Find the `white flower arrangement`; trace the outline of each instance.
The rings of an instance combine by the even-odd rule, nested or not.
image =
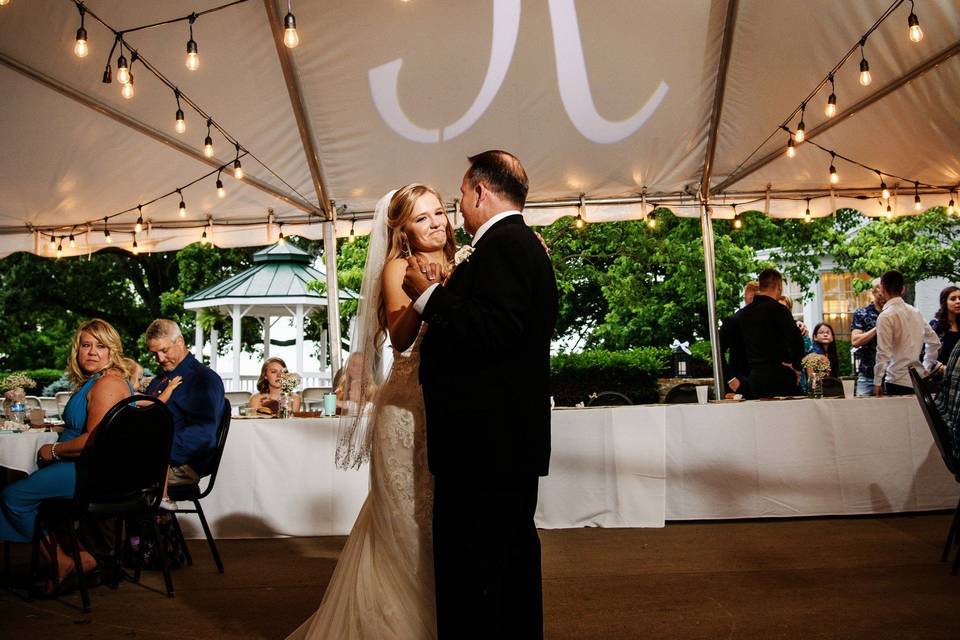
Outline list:
[[[287,393],[291,393],[300,385],[302,380],[300,375],[294,372],[284,371],[280,380],[280,384],[282,392]]]
[[[470,245],[464,245],[457,250],[454,256],[454,266],[458,266],[463,263],[468,261],[470,257],[474,251],[474,247]]]
[[[5,391],[4,397],[11,402],[23,402],[25,398],[25,394],[24,389],[36,386],[36,382],[32,379],[23,373],[18,372],[16,373],[11,373],[0,381],[0,390]]]

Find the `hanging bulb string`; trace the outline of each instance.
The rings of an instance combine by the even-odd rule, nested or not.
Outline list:
[[[125,34],[149,29],[176,23],[181,22],[188,21],[193,17],[194,21],[198,18],[236,5],[245,3],[251,0],[236,0],[224,4],[201,11],[193,12],[184,16],[130,28],[124,30]]]
[[[239,144],[242,151],[255,162],[299,197],[302,202],[311,208],[314,206],[309,199],[241,143],[237,138],[233,136],[197,103],[186,94],[181,91],[180,96],[185,103],[205,120],[209,121],[230,144]],[[107,62],[108,66],[114,50],[119,43],[121,51],[125,48],[132,54],[136,51],[123,37],[127,33],[145,28],[141,27],[132,29],[118,30],[114,28],[87,7],[85,12],[114,35],[116,39]],[[137,57],[141,65],[172,91],[177,90],[177,86],[162,73],[146,58],[138,52]],[[249,0],[239,0],[200,12],[195,12],[173,21],[187,21],[193,16],[199,17]],[[68,0],[79,7],[80,0]]]
[[[848,60],[860,50],[867,40],[892,13],[907,0],[894,0],[890,6],[883,12],[871,26],[849,49],[826,75],[809,93],[793,111],[741,162],[737,166],[729,175],[734,176],[758,153],[764,148],[771,139],[775,137],[782,128],[790,123],[801,110],[801,105],[809,103],[826,84],[830,83],[832,78]]]

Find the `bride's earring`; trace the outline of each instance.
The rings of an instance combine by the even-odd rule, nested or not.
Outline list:
[[[407,236],[403,233],[400,235],[401,249],[403,257],[408,257],[412,255],[410,249],[408,242]]]

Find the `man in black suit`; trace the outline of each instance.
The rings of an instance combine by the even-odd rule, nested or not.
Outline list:
[[[750,396],[748,385],[749,371],[746,349],[740,329],[739,312],[724,320],[720,328],[719,335],[721,350],[721,354],[724,359],[724,376],[730,391],[746,397]],[[746,284],[743,293],[744,309],[753,301],[758,285],[757,281],[751,281]]]
[[[801,332],[788,309],[778,301],[783,291],[782,275],[774,269],[764,269],[758,276],[759,287],[753,301],[736,314],[739,319],[739,329],[745,345],[749,369],[748,386],[750,397],[759,398],[796,395],[800,393],[798,385],[800,362],[804,354],[804,345]]]
[[[472,253],[456,267],[443,287],[436,283],[436,265],[423,265],[411,258],[403,285],[428,326],[420,348],[420,377],[426,410],[429,467],[434,477],[433,537],[439,638],[543,638],[540,544],[534,521],[539,477],[547,474],[550,452],[549,350],[558,308],[557,290],[552,265],[539,239],[526,225],[521,214],[528,188],[527,176],[517,157],[502,151],[488,151],[472,157],[461,186],[464,227],[473,237]]]

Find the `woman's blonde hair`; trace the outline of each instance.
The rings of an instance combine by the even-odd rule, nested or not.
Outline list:
[[[413,252],[403,228],[413,215],[415,205],[419,198],[427,194],[433,194],[442,205],[443,200],[439,192],[430,186],[419,183],[412,183],[398,189],[391,198],[388,208],[386,218],[388,241],[384,267],[396,258],[406,258],[412,256]],[[445,271],[452,263],[456,250],[456,244],[454,236],[453,224],[448,221],[445,229],[446,239],[443,251],[447,264],[443,265]],[[385,307],[381,304],[378,311],[379,325],[379,335],[385,335],[388,324]]]
[[[120,337],[116,330],[106,321],[99,319],[92,319],[80,325],[76,331],[73,338],[67,364],[67,376],[71,382],[78,386],[92,376],[81,368],[78,359],[82,333],[87,333],[100,343],[107,346],[109,352],[107,364],[99,371],[113,370],[119,373],[123,378],[127,378],[129,374],[124,363],[123,349]]]
[[[266,379],[266,375],[267,369],[271,363],[275,362],[280,364],[284,371],[287,371],[287,366],[282,358],[274,357],[269,358],[263,363],[260,374],[256,384],[256,388],[261,394],[269,394],[269,384]]]

